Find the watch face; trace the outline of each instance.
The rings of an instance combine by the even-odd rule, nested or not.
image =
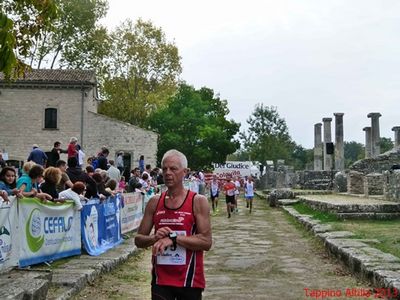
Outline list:
[[[176,238],[177,236],[176,232],[171,232],[170,234],[169,232],[169,237],[172,238]]]

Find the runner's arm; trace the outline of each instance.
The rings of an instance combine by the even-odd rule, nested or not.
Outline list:
[[[153,245],[160,239],[166,237],[171,230],[170,228],[166,227],[161,228],[154,234],[149,235],[153,227],[153,215],[157,207],[159,196],[153,196],[149,201],[145,209],[144,215],[135,237],[135,245],[140,248],[144,248],[149,247]]]

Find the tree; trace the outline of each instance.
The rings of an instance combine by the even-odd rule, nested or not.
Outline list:
[[[345,166],[346,168],[358,160],[364,158],[364,152],[365,154],[364,146],[363,144],[355,142],[356,141],[352,141],[350,142],[344,142],[344,150]]]
[[[139,20],[134,24],[128,20],[113,32],[111,36],[113,43],[109,66],[109,75],[103,85],[103,96],[106,100],[99,108],[100,113],[140,126],[144,126],[147,117],[156,110],[165,106],[168,100],[175,92],[177,87],[178,77],[181,72],[181,64],[177,47],[172,43],[167,41],[165,35],[161,29],[156,27],[150,22]]]
[[[380,140],[380,152],[383,153],[393,149],[394,148],[394,144],[391,138],[381,137]]]
[[[262,104],[257,104],[254,111],[247,121],[249,125],[247,132],[242,132],[240,135],[245,149],[250,153],[252,160],[256,160],[263,164],[268,160],[275,160],[280,159],[291,160],[295,144],[292,142],[288,132],[288,128],[284,119],[280,117],[276,107],[270,106],[265,106]]]
[[[308,164],[312,163],[314,158],[314,150],[312,149],[306,149],[304,148],[300,145],[294,144],[293,150],[290,161],[291,161],[295,169],[300,170],[302,170],[306,168]]]
[[[183,152],[187,156],[190,167],[196,169],[200,169],[211,165],[212,162],[225,162],[227,155],[235,152],[239,147],[239,142],[234,140],[234,136],[239,130],[240,125],[232,120],[227,120],[226,117],[229,112],[226,100],[222,100],[214,94],[213,90],[205,87],[197,90],[192,87],[185,84],[181,84],[176,94],[171,99],[167,106],[153,113],[148,122],[151,128],[157,131],[160,135],[158,149],[158,160],[160,161],[164,153],[168,150],[173,148]]]
[[[33,46],[27,56],[30,61],[31,67],[41,68],[44,65],[49,68],[60,67],[67,67],[83,69],[99,69],[102,65],[103,60],[108,54],[110,44],[106,29],[97,25],[97,22],[106,15],[108,5],[106,0],[55,0],[59,9],[58,18],[53,22],[52,27],[34,40]]]
[[[44,1],[40,0],[21,0],[17,1],[9,0],[4,0],[0,2],[0,72],[4,73],[6,78],[15,77],[20,75],[29,67],[24,63],[22,58],[26,56],[30,49],[35,39],[42,36],[43,31],[51,27],[51,23],[57,17],[57,8],[53,0]]]

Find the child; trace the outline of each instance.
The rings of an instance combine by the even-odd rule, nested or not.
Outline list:
[[[14,168],[6,166],[1,170],[0,175],[0,192],[1,190],[0,196],[5,200],[3,201],[8,202],[9,200],[8,196],[10,196],[14,195],[18,197],[22,197],[21,192],[17,189],[16,188],[16,172]]]
[[[78,181],[73,184],[73,187],[59,193],[59,198],[62,199],[69,199],[74,201],[76,211],[77,210],[81,210],[83,207],[80,199],[84,199],[83,195],[82,195],[85,190],[85,184],[82,182]]]
[[[123,176],[121,176],[121,178],[118,184],[118,191],[122,193],[126,192],[126,184],[125,177]]]

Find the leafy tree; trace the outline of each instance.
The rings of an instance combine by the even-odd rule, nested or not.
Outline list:
[[[365,149],[363,144],[355,142],[356,141],[353,141],[349,142],[344,142],[344,150],[345,166],[346,168],[358,160],[364,158],[365,154]]]
[[[226,100],[222,100],[210,89],[205,87],[197,90],[192,87],[185,84],[180,84],[177,94],[173,96],[167,106],[153,113],[148,122],[151,128],[157,131],[160,135],[158,149],[158,159],[161,160],[163,154],[168,150],[173,148],[183,152],[187,156],[189,164],[191,168],[198,169],[211,165],[212,162],[224,162],[227,155],[235,152],[239,147],[239,142],[234,140],[234,136],[238,132],[240,125],[232,120],[227,120],[226,117],[229,112]]]
[[[128,20],[113,32],[111,36],[113,42],[109,66],[109,76],[103,84],[103,96],[106,100],[100,107],[99,112],[104,114],[143,127],[149,115],[156,110],[165,106],[169,98],[176,92],[178,77],[181,72],[181,63],[177,48],[174,43],[168,42],[161,28],[155,27],[152,23],[139,20],[134,24]]]
[[[44,65],[50,68],[61,66],[84,69],[91,68],[98,70],[109,51],[109,37],[105,28],[97,25],[98,20],[105,16],[108,8],[107,0],[55,0],[59,9],[58,17],[53,23],[51,28],[36,38],[29,54],[27,55],[30,60],[30,66],[40,68]]]
[[[288,161],[291,160],[295,144],[292,142],[288,132],[288,128],[284,119],[280,117],[276,107],[270,106],[265,106],[262,104],[257,104],[254,111],[247,121],[249,125],[247,132],[242,132],[240,135],[245,149],[250,153],[252,160],[256,160],[263,164],[268,160],[284,159]]]
[[[35,39],[42,36],[43,31],[51,27],[51,23],[57,17],[57,8],[53,0],[49,0],[45,1],[41,0],[2,0],[0,3],[0,72],[3,72],[7,78],[21,75],[28,67],[21,59],[27,55]]]
[[[393,149],[394,148],[394,144],[391,138],[381,137],[380,140],[380,152],[383,153]]]
[[[291,161],[295,169],[300,170],[306,169],[307,165],[311,163],[313,163],[314,155],[314,150],[312,149],[306,149],[301,146],[302,145],[298,145],[294,144],[293,150],[290,161]]]

